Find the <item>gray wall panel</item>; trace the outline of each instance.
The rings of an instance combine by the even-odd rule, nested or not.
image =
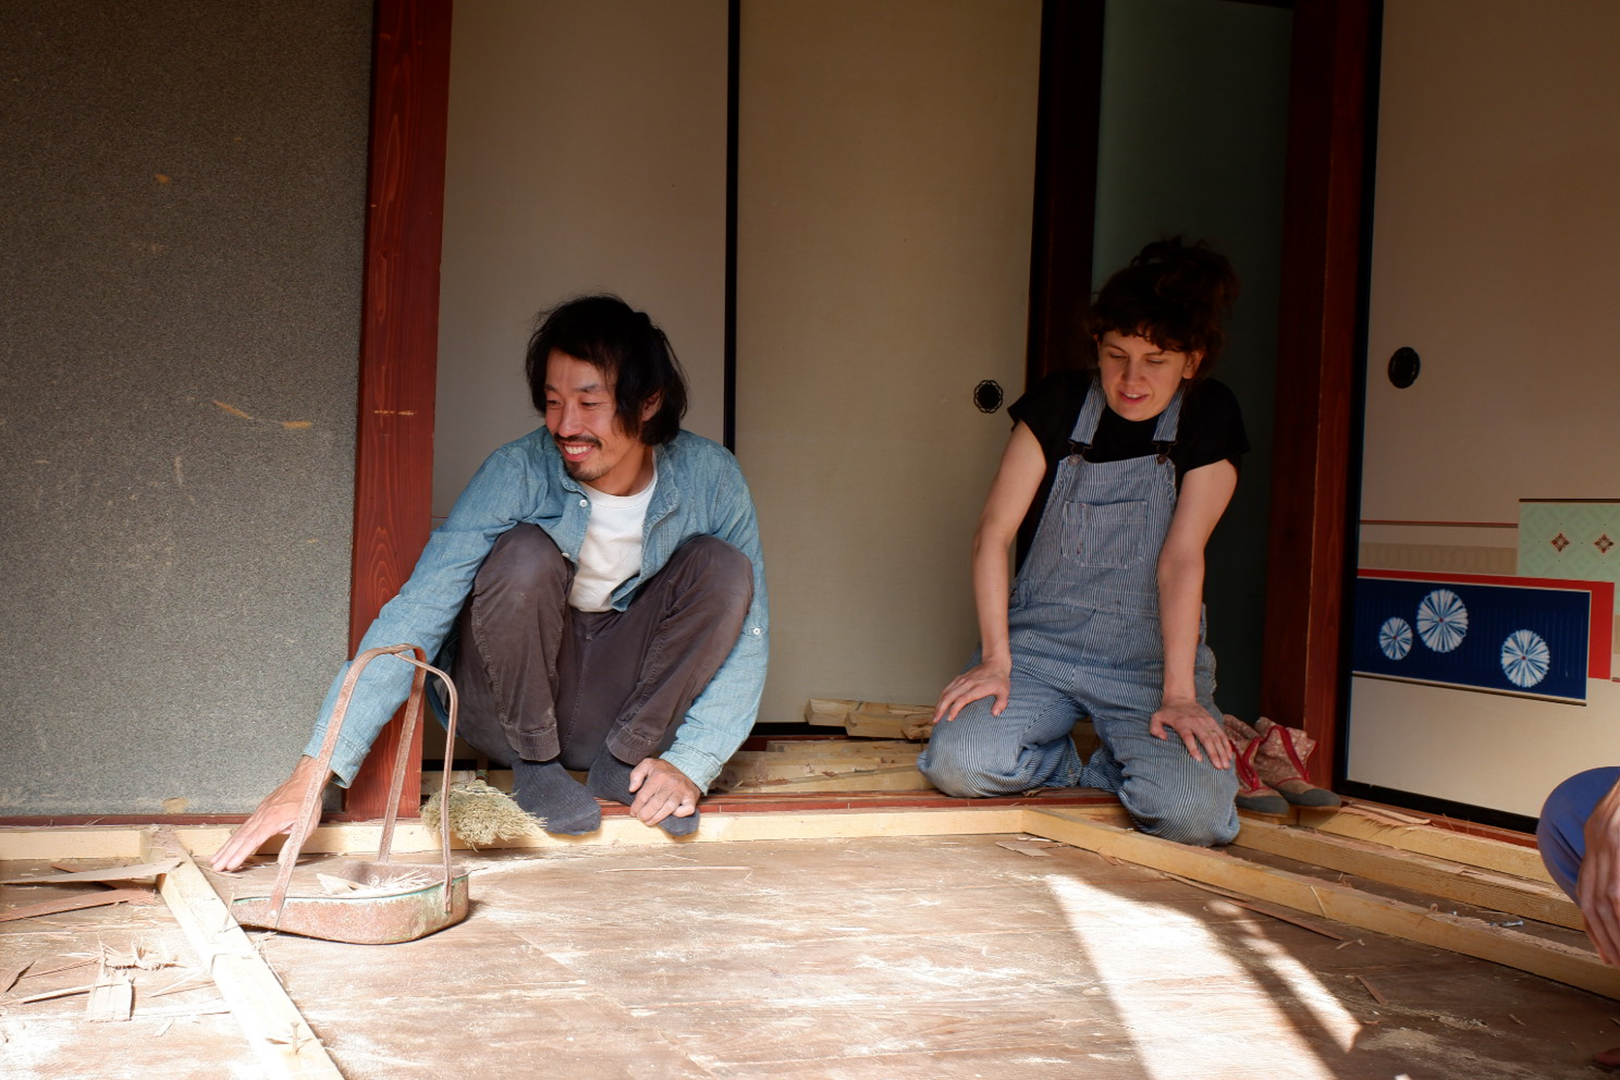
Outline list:
[[[0,651],[0,814],[144,812],[178,796],[195,812],[245,811],[288,770],[345,645],[369,87],[371,6],[368,1],[119,3],[9,0],[0,18],[0,291],[0,551],[5,577],[0,606],[7,647]]]

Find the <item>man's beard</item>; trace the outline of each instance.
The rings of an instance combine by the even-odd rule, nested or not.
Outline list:
[[[574,462],[563,454],[565,470],[571,478],[581,481],[589,482],[599,478],[607,471],[607,464],[600,462],[593,466],[584,461]],[[583,438],[569,441],[588,444],[598,451],[602,449],[600,441],[593,438]],[[560,444],[558,448],[561,454]]]

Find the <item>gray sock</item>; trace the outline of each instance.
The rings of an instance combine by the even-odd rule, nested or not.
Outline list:
[[[571,777],[556,758],[545,762],[515,761],[513,797],[524,810],[540,819],[546,832],[561,835],[578,835],[594,831],[600,827],[601,812],[596,800],[586,787]]]
[[[598,754],[589,771],[586,786],[590,793],[600,798],[613,800],[628,806],[633,803],[635,796],[629,789],[630,777],[634,767],[619,760],[605,747]],[[695,810],[693,814],[687,817],[667,816],[657,824],[670,836],[677,837],[689,835],[697,829],[699,822],[699,812]]]

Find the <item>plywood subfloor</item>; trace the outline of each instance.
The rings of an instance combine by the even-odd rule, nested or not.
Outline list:
[[[837,1080],[1084,1077],[1148,1080],[1199,1078],[1558,1080],[1591,1076],[1589,1053],[1620,1041],[1619,1004],[1499,966],[1310,919],[1342,941],[1249,910],[1191,885],[1060,845],[968,836],[748,842],[472,856],[475,912],[465,924],[406,946],[360,947],[274,936],[260,946],[346,1076],[354,1080],[491,1075],[614,1078],[774,1077]],[[99,1055],[99,1032],[83,1031],[79,1051]],[[154,1075],[98,1069],[85,1075]]]
[[[246,1080],[263,1076],[262,1068],[216,988],[201,973],[186,938],[169,909],[154,893],[151,903],[119,905],[0,923],[0,979],[8,979],[19,965],[30,965],[9,993],[0,993],[0,1075],[9,1080],[66,1080],[70,1078],[162,1078],[166,1080]],[[21,999],[95,983],[102,951],[125,956],[138,946],[153,968],[128,970],[134,986],[134,1008],[129,1021],[91,1023],[86,1019],[87,995],[81,993],[23,1004]],[[0,887],[0,911],[97,890],[98,886],[56,887]],[[43,862],[0,861],[0,878],[52,872]],[[76,862],[70,869],[87,869],[112,860]],[[177,992],[158,993],[173,986]]]

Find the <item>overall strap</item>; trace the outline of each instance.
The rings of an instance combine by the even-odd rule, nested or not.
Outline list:
[[[1105,403],[1105,398],[1098,379],[1092,378],[1083,405],[1069,438],[1071,453],[1083,454],[1090,446],[1097,430]],[[1158,445],[1161,460],[1167,456],[1170,448],[1176,441],[1179,429],[1179,419],[1185,391],[1184,386],[1178,388],[1170,403],[1159,417],[1152,440]]]
[[[1159,450],[1159,461],[1164,461],[1168,456],[1170,449],[1176,443],[1179,427],[1179,418],[1185,394],[1185,382],[1174,394],[1171,402],[1160,415],[1152,438]]]
[[[1080,412],[1069,437],[1071,453],[1082,454],[1092,444],[1105,404],[1105,398],[1098,379],[1094,376],[1090,383]]]

